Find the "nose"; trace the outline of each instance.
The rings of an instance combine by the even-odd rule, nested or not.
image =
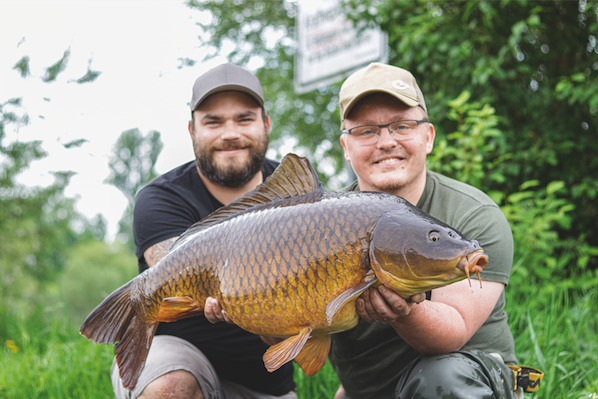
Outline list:
[[[239,138],[240,137],[240,133],[238,131],[236,124],[232,121],[227,121],[224,126],[224,128],[221,134],[220,135],[221,139],[226,140],[234,140]]]
[[[377,145],[380,148],[386,148],[393,147],[397,145],[397,141],[392,135],[388,126],[381,128],[378,138]]]
[[[479,249],[481,248],[479,242],[476,240],[471,240],[471,246],[475,249]]]

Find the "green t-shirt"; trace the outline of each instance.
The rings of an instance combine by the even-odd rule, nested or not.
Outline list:
[[[482,274],[482,279],[507,284],[513,261],[513,241],[510,227],[500,208],[483,192],[473,187],[428,170],[425,188],[417,207],[454,228],[468,239],[476,239],[489,257],[489,262]],[[368,323],[361,319],[357,327],[345,332],[333,335],[330,358],[349,398],[384,398],[393,397],[397,381],[403,369],[420,354],[402,340],[391,327],[378,323]],[[499,353],[507,363],[515,363],[514,341],[507,322],[507,315],[504,310],[505,300],[503,292],[486,323],[478,330],[464,348]],[[354,184],[351,189],[356,190],[358,185]]]

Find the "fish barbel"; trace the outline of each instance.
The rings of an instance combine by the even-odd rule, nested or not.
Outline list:
[[[189,228],[158,263],[116,290],[92,311],[81,327],[80,333],[94,342],[115,344],[116,359],[123,384],[127,389],[133,389],[141,372],[158,323],[201,315],[207,296],[215,297],[236,325],[252,333],[285,339],[266,350],[263,360],[267,369],[273,371],[294,359],[308,376],[314,374],[326,363],[332,334],[354,328],[359,321],[354,302],[364,290],[375,284],[384,284],[405,298],[466,278],[483,270],[488,260],[477,241],[466,240],[461,234],[416,208],[400,197],[388,193],[356,192],[333,193],[325,191],[308,160],[289,153],[270,177],[253,191],[217,211]]]

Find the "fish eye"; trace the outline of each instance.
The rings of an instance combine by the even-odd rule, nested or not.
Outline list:
[[[433,242],[441,241],[440,240],[441,237],[439,232],[437,231],[431,231],[429,234],[429,240]]]

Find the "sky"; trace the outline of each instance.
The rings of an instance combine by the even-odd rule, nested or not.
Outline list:
[[[108,163],[113,146],[122,132],[137,127],[144,135],[155,129],[160,132],[164,148],[155,166],[159,174],[194,158],[187,127],[192,83],[202,72],[227,60],[220,56],[207,63],[181,68],[179,58],[203,59],[199,38],[201,31],[197,24],[201,14],[177,0],[89,0],[53,1],[31,0],[0,0],[0,103],[17,96],[22,98],[31,123],[8,132],[8,140],[41,140],[48,156],[36,162],[18,179],[26,185],[49,185],[53,180],[52,171],[75,171],[65,195],[76,199],[76,209],[90,219],[100,213],[108,222],[108,239],[116,234],[118,222],[126,206],[126,199],[118,190],[104,181],[110,174]],[[59,60],[68,48],[71,53],[66,70],[52,83],[43,83],[41,79],[47,67]],[[12,67],[25,55],[30,57],[31,78],[22,79]],[[77,84],[72,81],[85,75],[88,67],[102,73],[93,83]],[[87,140],[81,147],[68,149],[63,145],[77,139]]]

